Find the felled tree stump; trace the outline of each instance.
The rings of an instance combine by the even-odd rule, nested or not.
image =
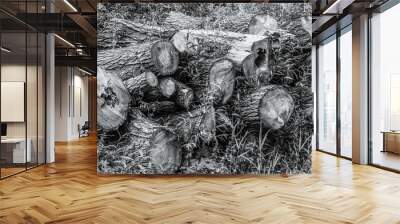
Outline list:
[[[271,16],[267,14],[260,14],[262,15],[257,15],[253,17],[250,21],[248,28],[250,34],[260,35],[264,35],[267,31],[271,31],[279,29],[278,28],[278,24],[276,20]]]
[[[219,104],[226,104],[232,96],[234,90],[235,82],[235,74],[234,65],[232,61],[227,59],[223,59],[215,62],[211,67],[209,73],[209,88],[211,96],[213,97],[214,103]]]
[[[154,64],[157,68],[159,72],[159,74],[163,76],[167,75],[171,75],[177,70],[179,61],[179,57],[178,53],[175,48],[170,42],[166,41],[159,41],[154,44],[151,49],[151,57]]]
[[[159,131],[155,132],[150,141],[151,142],[150,149],[151,162],[153,167],[158,174],[174,174],[179,168],[181,164],[182,158],[182,146],[178,143],[176,135],[169,131],[164,129],[160,129]]]
[[[256,90],[252,93],[246,96],[244,96],[240,102],[240,113],[242,118],[244,122],[247,126],[256,128],[256,130],[259,129],[260,125],[265,128],[272,129],[276,130],[282,128],[286,124],[290,117],[294,109],[294,101],[288,91],[282,87],[274,85],[269,85]]]
[[[117,75],[110,73],[106,73],[102,68],[98,68],[97,77],[97,83],[98,87],[97,94],[97,106],[98,116],[97,123],[99,127],[105,131],[110,131],[115,130],[121,126],[125,122],[127,115],[130,98],[129,94],[125,86],[122,81]]]

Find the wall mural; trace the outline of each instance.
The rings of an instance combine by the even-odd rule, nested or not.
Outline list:
[[[311,89],[311,6],[307,4],[230,3],[220,4],[209,3],[187,4],[136,3],[116,4],[107,3],[98,5],[98,93],[98,174],[294,174],[311,172],[311,142],[313,131],[313,95]]]

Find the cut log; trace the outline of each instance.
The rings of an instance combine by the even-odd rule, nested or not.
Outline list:
[[[274,129],[280,129],[286,124],[290,117],[293,111],[294,107],[294,101],[288,91],[282,87],[274,85],[269,85],[256,90],[252,93],[247,96],[243,97],[240,103],[240,113],[243,120],[246,125],[250,127],[254,127],[256,131],[259,130],[260,124],[265,128]]]
[[[232,61],[227,59],[223,59],[215,62],[211,67],[209,73],[209,83],[210,95],[212,96],[214,103],[219,104],[226,104],[233,94],[235,82],[235,74],[234,65]]]
[[[126,47],[102,49],[98,50],[97,64],[107,70],[111,70],[117,73],[124,80],[128,79],[133,74],[138,75],[146,71],[151,71],[156,74],[157,70],[153,64],[151,58],[151,50],[152,45],[161,39],[169,39],[165,36],[165,32],[171,34],[171,41],[176,48],[181,53],[187,53],[197,58],[198,64],[206,64],[204,67],[208,69],[212,62],[223,57],[233,60],[237,69],[240,70],[243,59],[251,53],[251,47],[254,42],[264,39],[265,36],[210,30],[190,30],[186,29],[178,31],[174,30],[165,31],[165,28],[154,26],[145,26],[127,21],[123,20],[123,23],[130,24],[146,29],[143,33],[148,32],[152,38],[143,38],[140,42],[133,40],[130,45],[123,45]],[[279,30],[267,34],[279,36],[278,41],[282,38],[289,39],[295,39],[296,37],[286,31]]]
[[[170,98],[174,98],[176,104],[182,107],[187,110],[190,106],[192,104],[194,95],[192,89],[186,85],[172,78],[168,77],[169,78],[162,79],[160,83],[160,92],[165,96]],[[171,90],[173,89],[174,91]]]
[[[151,140],[150,153],[152,166],[154,167],[156,173],[161,174],[174,174],[179,168],[181,164],[182,158],[182,149],[180,144],[178,143],[176,135],[166,130],[160,130],[155,132]]]
[[[174,47],[170,42],[166,41],[159,41],[152,46],[151,51],[151,57],[154,64],[157,68],[159,72],[159,75],[172,75],[177,70],[179,61],[179,57],[178,53]]]
[[[146,114],[158,115],[167,114],[175,112],[177,108],[176,107],[175,103],[170,101],[156,101],[154,102],[149,103],[145,102],[141,102],[140,106],[139,107],[142,112]]]
[[[250,34],[259,35],[263,35],[268,31],[273,31],[278,29],[278,24],[276,20],[271,16],[267,14],[260,14],[262,15],[257,15],[253,17],[250,21],[248,29]]]
[[[125,47],[133,43],[140,44],[148,42],[152,42],[163,39],[168,39],[176,32],[175,29],[161,27],[157,26],[153,26],[145,25],[127,20],[117,18],[110,20],[109,24],[112,24],[112,29],[104,29],[99,32],[97,36],[97,44],[99,48],[108,48]]]
[[[146,42],[141,44],[133,44],[127,47],[103,50],[98,50],[97,61],[97,65],[102,67],[107,70],[113,71],[119,75],[122,80],[126,80],[132,77],[132,76],[136,76],[148,71],[155,73],[158,71],[153,64],[151,58],[151,48],[155,42]]]
[[[165,79],[161,79],[159,86],[160,91],[162,95],[168,98],[169,98],[175,94],[177,88],[175,82],[172,78],[163,78]]]
[[[112,73],[106,73],[104,69],[98,67],[97,76],[97,106],[98,116],[97,123],[99,127],[105,131],[110,131],[115,130],[121,126],[125,121],[127,117],[128,108],[130,100],[130,96],[123,83],[121,79],[116,75]]]
[[[215,128],[216,124],[215,117],[215,109],[211,106],[205,106],[198,109],[191,111],[182,113],[177,115],[173,115],[169,117],[167,123],[166,121],[166,126],[170,128],[177,135],[178,139],[182,144],[186,144],[193,143],[197,145],[200,141],[200,140],[206,143],[210,143],[215,137]]]
[[[272,43],[267,38],[260,41],[255,42],[252,47],[253,53],[246,57],[243,62],[242,68],[245,76],[249,83],[256,86],[260,86],[260,84],[268,84],[272,77],[272,62],[271,64],[272,56]]]
[[[158,86],[158,80],[154,73],[150,72],[145,72],[141,74],[130,78],[124,82],[127,89],[131,95],[135,97],[143,95],[144,93],[145,92]]]
[[[246,56],[248,56],[251,52],[251,47],[254,42],[267,38],[264,36],[254,35],[237,33],[231,32],[215,31],[205,30],[192,30],[186,29],[178,32],[172,37],[171,42],[180,53],[186,53],[190,55],[202,56],[206,58],[209,56],[209,52],[203,50],[204,47],[209,46],[213,46],[213,52],[218,52],[220,55],[220,57],[224,57],[233,61],[235,65],[241,68],[242,62]]]
[[[187,110],[188,110],[193,101],[194,95],[192,89],[184,84],[175,80],[174,79],[177,90],[176,89],[175,100],[176,104],[182,107]]]

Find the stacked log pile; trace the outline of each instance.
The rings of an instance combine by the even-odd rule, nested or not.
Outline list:
[[[163,174],[186,173],[226,173],[255,172],[247,166],[248,171],[229,168],[226,161],[232,157],[233,143],[239,144],[238,139],[243,138],[244,148],[254,150],[257,142],[255,136],[273,132],[277,137],[290,133],[291,123],[296,123],[299,117],[310,116],[310,98],[302,101],[298,99],[310,95],[309,84],[303,85],[309,79],[301,79],[308,70],[296,71],[294,75],[283,71],[284,63],[289,63],[293,67],[305,62],[288,58],[276,58],[288,53],[286,43],[298,42],[296,35],[287,30],[279,29],[277,20],[267,14],[256,14],[248,19],[247,33],[203,29],[205,25],[202,19],[174,12],[170,12],[163,26],[145,25],[129,20],[115,18],[110,20],[116,27],[117,33],[102,32],[99,36],[98,71],[98,115],[99,151],[106,149],[118,151],[113,154],[119,163],[107,162],[109,152],[100,155],[99,171],[111,173],[150,173]],[[300,44],[293,50],[303,52],[307,46]],[[285,77],[297,79],[287,83]],[[263,143],[262,150],[269,150]],[[282,172],[277,169],[270,172]],[[265,172],[258,167],[258,172]]]

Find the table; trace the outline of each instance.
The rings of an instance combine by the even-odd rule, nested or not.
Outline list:
[[[400,131],[385,131],[380,133],[383,133],[383,152],[390,152],[398,154],[400,154]]]
[[[32,142],[30,138],[24,139],[26,138],[7,138],[5,139],[1,139],[1,148],[2,152],[1,153],[2,159],[5,159],[6,163],[12,163],[17,164],[22,163],[31,162],[31,156],[32,158],[31,149]],[[25,149],[25,144],[28,143],[26,148],[26,152]]]

